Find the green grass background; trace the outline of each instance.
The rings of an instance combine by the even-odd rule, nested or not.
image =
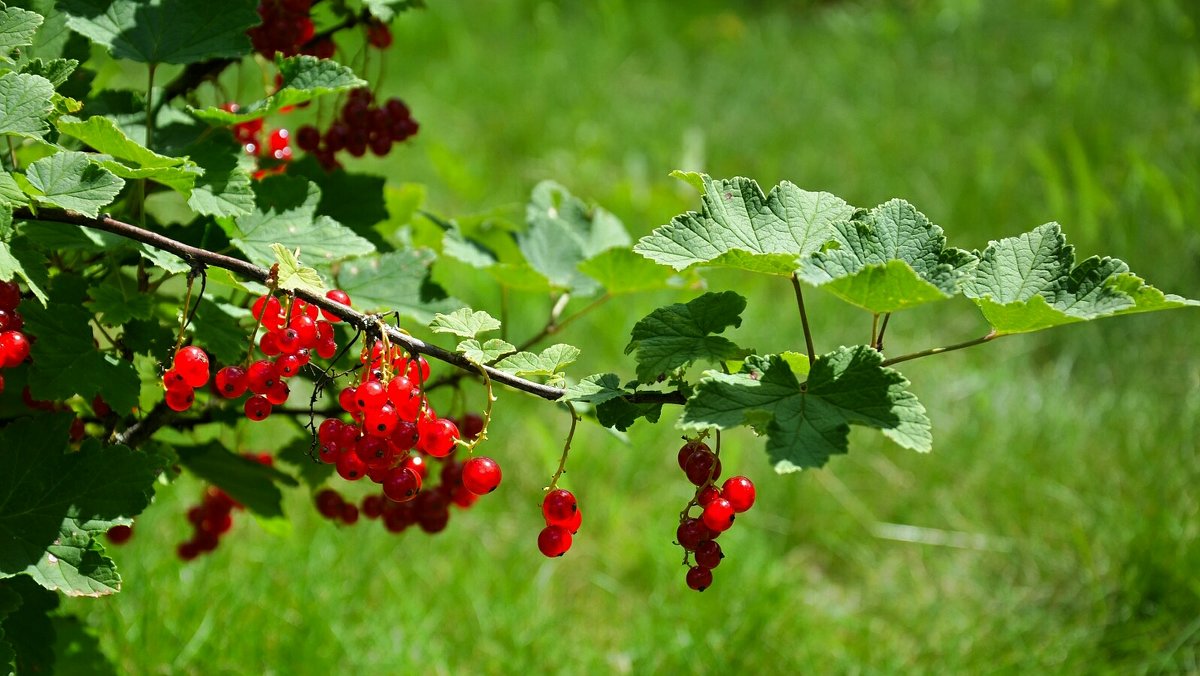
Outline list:
[[[245,515],[216,553],[186,566],[173,557],[200,486],[187,478],[161,491],[130,544],[115,553],[127,586],[113,599],[69,601],[121,673],[924,673],[1167,673],[1200,671],[1200,367],[1195,310],[1071,326],[903,365],[934,422],[935,452],[925,456],[903,451],[870,431],[852,434],[852,452],[817,472],[776,477],[752,435],[727,434],[725,467],[756,479],[760,503],[720,540],[728,555],[705,594],[687,591],[672,531],[690,489],[675,466],[674,410],[657,427],[639,426],[626,446],[595,426],[580,429],[565,482],[581,499],[585,524],[568,556],[550,562],[536,553],[540,489],[552,472],[568,422],[564,413],[515,393],[502,393],[489,452],[504,464],[505,484],[437,536],[388,534],[376,523],[338,529],[315,516],[302,490],[288,497],[292,535],[272,535]],[[355,167],[428,186],[428,208],[450,216],[514,209],[539,179],[552,178],[617,213],[637,237],[699,203],[693,190],[666,175],[675,168],[754,177],[767,187],[784,178],[868,206],[902,195],[945,228],[952,244],[970,249],[1057,219],[1082,255],[1115,254],[1164,290],[1200,297],[1200,13],[1192,2],[739,2],[432,2],[399,20],[382,91],[409,101],[423,129],[409,146]],[[735,341],[769,352],[803,346],[788,283],[726,273],[709,275],[712,289],[733,288],[751,299]],[[620,354],[633,322],[658,304],[690,296],[673,292],[607,305],[557,338],[585,349],[577,374],[632,367]],[[971,305],[960,299],[896,316],[888,335],[892,354],[978,336],[986,329]],[[810,294],[818,348],[864,341],[870,319],[817,292]],[[514,310],[514,333],[532,333],[548,299],[523,298]],[[459,289],[460,297],[487,306],[488,289]]]

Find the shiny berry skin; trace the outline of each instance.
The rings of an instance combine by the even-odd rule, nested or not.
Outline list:
[[[549,524],[566,526],[571,522],[578,510],[577,498],[569,491],[564,489],[556,489],[547,493],[543,501],[542,510],[545,521]]]
[[[209,378],[209,369],[210,365],[208,356],[201,348],[194,346],[186,346],[176,352],[173,363],[174,368],[179,371],[189,386],[196,388],[204,386]]]
[[[181,374],[175,369],[168,369],[163,375],[163,382],[165,387],[169,389],[174,388],[190,387],[186,382]]]
[[[677,529],[676,538],[678,544],[686,550],[693,551],[703,540],[710,540],[714,538],[714,534],[704,523],[701,519],[693,518],[688,518],[683,521]]]
[[[334,289],[326,292],[326,298],[347,306],[351,306],[351,299],[347,293],[338,289]],[[328,313],[322,309],[321,315],[328,323],[335,323],[342,321],[336,316]]]
[[[302,348],[310,346],[316,343],[318,336],[318,331],[316,321],[308,315],[293,317],[288,327],[297,333]]]
[[[743,476],[736,476],[726,479],[720,492],[731,504],[735,512],[740,513],[747,511],[753,506],[756,496],[756,489],[751,480]]]
[[[0,309],[0,333],[7,331],[19,331],[24,327],[23,319],[19,313],[15,310]]]
[[[111,544],[118,545],[123,545],[131,539],[133,532],[131,526],[123,525],[117,525],[109,529],[106,534],[106,538]]]
[[[724,498],[716,498],[705,506],[701,517],[705,526],[714,531],[719,533],[729,529],[733,524],[735,516],[734,509],[728,500]]]
[[[19,287],[15,281],[0,282],[0,309],[11,311],[16,309],[19,304],[21,299]]]
[[[696,503],[702,507],[707,505],[713,500],[717,498],[722,497],[719,489],[712,485],[707,485],[696,495]]]
[[[360,410],[356,400],[356,388],[351,386],[343,389],[339,394],[338,398],[340,407],[347,412],[353,414]]]
[[[193,388],[184,385],[180,386],[169,387],[166,391],[165,398],[165,402],[168,407],[174,411],[181,412],[186,410],[191,407],[195,398]]]
[[[538,547],[542,554],[548,557],[559,557],[566,553],[572,545],[572,534],[566,527],[555,525],[549,525],[540,532],[538,538]]]
[[[395,408],[389,404],[385,404],[379,408],[367,411],[364,421],[364,428],[367,433],[379,437],[389,437],[394,431],[399,421]]]
[[[288,354],[280,357],[275,360],[276,369],[282,377],[288,378],[293,377],[298,374],[301,367],[301,359],[294,354]]]
[[[428,464],[422,455],[409,455],[400,466],[413,470],[423,481],[428,476],[429,470]]]
[[[696,547],[694,555],[695,561],[698,566],[705,568],[712,569],[718,566],[724,556],[719,543],[713,540],[707,540],[702,542]]]
[[[348,481],[356,481],[362,478],[366,474],[367,466],[353,449],[345,449],[340,453],[335,464],[336,471],[342,478]]]
[[[686,582],[688,587],[694,590],[702,592],[711,586],[713,577],[711,569],[698,566],[694,566],[689,569],[686,575]]]
[[[468,490],[477,495],[483,495],[493,491],[500,485],[502,474],[501,469],[497,462],[489,457],[480,456],[470,458],[464,465],[462,477],[463,484]]]
[[[430,422],[422,421],[418,423],[418,432],[419,436],[418,447],[430,455],[439,458],[448,456],[455,449],[455,443],[459,437],[459,432],[456,425],[452,421],[445,419],[437,419]]]
[[[273,332],[283,327],[282,307],[278,299],[273,296],[264,296],[257,299],[253,305],[251,310],[252,316],[256,319],[261,319],[262,325]]]
[[[272,406],[267,397],[260,394],[256,394],[245,401],[244,408],[244,412],[247,418],[253,421],[261,421],[266,419],[271,414]]]
[[[222,397],[231,399],[242,396],[248,388],[247,371],[239,366],[226,366],[219,370],[215,377],[215,382],[218,392]]]
[[[418,472],[410,467],[402,465],[390,471],[383,483],[383,492],[388,499],[397,502],[406,502],[415,498],[420,491],[422,483],[422,479]]]
[[[286,383],[281,380],[274,383],[267,391],[264,395],[272,405],[281,405],[286,402],[290,394],[290,389]]]
[[[259,360],[250,365],[247,371],[247,384],[250,391],[259,395],[265,395],[279,380],[278,370],[271,361],[263,360]]]
[[[260,349],[265,356],[270,357],[280,355],[282,350],[279,344],[279,333],[268,332],[263,335],[259,342]]]
[[[687,443],[679,449],[677,458],[680,469],[686,471],[686,465],[688,460],[694,452],[698,450],[708,451],[712,450],[707,445],[702,442],[697,441],[693,441]]]
[[[25,361],[30,352],[30,344],[28,339],[21,331],[9,331],[0,334],[0,367],[14,367]]]
[[[424,358],[419,356],[414,360],[409,360],[406,375],[410,381],[420,386],[424,384],[430,377],[430,365]]]
[[[299,333],[294,329],[289,326],[282,331],[275,335],[277,345],[281,353],[286,354],[293,354],[303,347]]]
[[[380,381],[370,380],[359,385],[355,391],[355,401],[360,410],[367,411],[378,409],[386,403],[387,399],[387,389]]]
[[[705,450],[697,450],[688,458],[685,468],[688,480],[696,486],[701,486],[710,479],[715,480],[719,477],[721,470],[720,460],[712,452]]]
[[[321,445],[328,446],[335,442],[344,424],[339,420],[335,418],[328,418],[321,423],[318,427],[318,440]]]

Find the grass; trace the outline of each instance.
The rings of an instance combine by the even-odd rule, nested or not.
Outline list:
[[[491,453],[505,464],[505,485],[436,537],[385,534],[376,524],[340,530],[317,518],[300,492],[287,498],[293,534],[273,537],[247,517],[213,556],[186,566],[172,557],[199,486],[186,479],[162,491],[131,544],[116,554],[128,587],[112,600],[72,601],[121,673],[548,672],[1048,672],[1151,673],[1200,671],[1200,470],[1195,421],[1200,418],[1200,362],[1194,357],[1196,314],[1182,312],[1073,326],[903,365],[935,424],[935,452],[920,457],[856,430],[851,453],[818,472],[777,478],[749,434],[728,435],[726,467],[755,478],[761,503],[721,540],[728,556],[705,594],[686,591],[672,526],[688,492],[673,462],[678,437],[669,424],[634,429],[628,447],[591,426],[581,429],[566,478],[583,502],[585,525],[567,558],[548,562],[535,553],[538,492],[555,465],[567,417],[543,404],[503,393]],[[828,189],[861,206],[903,195],[948,230],[952,243],[969,248],[1058,219],[1082,254],[1113,253],[1165,290],[1200,296],[1200,124],[1200,22],[1190,3],[944,2],[830,3],[790,11],[771,3],[466,3],[436,3],[401,20],[384,90],[409,99],[423,129],[413,146],[366,168],[428,185],[430,209],[455,216],[520,203],[536,181],[550,176],[617,213],[638,236],[697,203],[693,191],[665,176],[678,167]],[[802,345],[787,283],[714,273],[711,288],[734,288],[751,298],[745,322],[732,337],[768,352]],[[664,296],[605,306],[561,337],[586,349],[580,374],[618,365],[628,328]],[[977,336],[985,330],[969,304],[959,300],[906,313],[888,329],[893,354]],[[824,295],[810,294],[818,347],[862,341],[870,323]],[[542,317],[545,301],[534,298],[517,307],[517,317]]]

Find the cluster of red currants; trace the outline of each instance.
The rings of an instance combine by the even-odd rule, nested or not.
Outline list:
[[[542,505],[542,511],[546,526],[538,535],[538,546],[541,553],[548,557],[560,557],[572,547],[573,535],[577,533],[581,525],[582,515],[575,496],[568,490],[556,488],[547,492]]]
[[[172,367],[165,372],[162,378],[165,388],[165,402],[169,408],[177,412],[187,410],[195,401],[195,389],[207,385],[210,375],[210,362],[208,356],[200,347],[190,345],[178,349],[174,355]]]
[[[755,500],[755,487],[749,479],[743,476],[730,477],[718,488],[716,483],[721,473],[721,461],[704,442],[697,440],[688,440],[678,453],[678,463],[696,489],[695,495],[682,514],[675,541],[685,550],[685,566],[690,558],[693,562],[685,577],[689,588],[699,591],[707,589],[712,584],[712,571],[724,557],[721,547],[716,541],[717,537],[733,525],[736,514],[744,512],[751,508]],[[702,508],[700,517],[689,516],[693,507]]]
[[[272,60],[277,51],[286,57],[298,54],[307,54],[322,58],[331,58],[336,50],[332,39],[326,36],[314,40],[315,26],[309,14],[313,0],[261,0],[257,11],[263,22],[246,31],[256,52]]]
[[[15,281],[0,282],[0,369],[16,367],[29,358],[30,348],[30,340],[23,331],[24,322],[17,309],[21,301],[20,289]],[[0,372],[0,394],[4,389],[4,376]]]
[[[293,156],[289,130],[283,127],[273,130],[263,142],[264,121],[261,117],[232,125],[231,129],[236,141],[241,145],[245,153],[259,160],[259,168],[254,171],[252,175],[255,179],[261,179],[268,175],[283,173]],[[221,106],[225,111],[237,113],[240,107],[235,103],[226,103]]]
[[[299,128],[296,133],[296,144],[302,150],[312,153],[328,172],[340,166],[335,155],[343,150],[355,157],[363,157],[368,149],[377,156],[384,156],[389,153],[393,144],[405,141],[417,133],[420,125],[412,118],[410,108],[400,99],[394,97],[377,106],[370,89],[360,88],[351,91],[344,106],[340,117],[322,134],[316,127],[309,125]]]
[[[190,508],[187,513],[187,520],[195,529],[191,539],[179,544],[177,548],[177,556],[184,561],[190,561],[205,553],[211,552],[218,546],[220,538],[232,528],[232,510],[243,509],[241,505],[218,487],[209,485],[205,490],[201,504]]]

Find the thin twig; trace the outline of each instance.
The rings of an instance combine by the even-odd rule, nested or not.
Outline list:
[[[571,446],[577,427],[580,417],[572,402],[564,402],[571,416],[571,425],[566,439],[557,470],[552,477],[550,484],[544,490],[547,492],[554,490],[557,486],[558,481],[565,472],[565,467]]]
[[[892,313],[889,312],[884,314],[883,321],[874,343],[874,347],[877,351],[882,352],[884,351],[883,341],[884,335],[887,329],[890,318]]]
[[[801,284],[797,273],[794,272],[791,277],[799,309],[810,367],[815,364],[816,354],[803,298]]]
[[[1004,334],[997,334],[994,330],[979,338],[947,346],[937,347],[884,360],[881,366],[886,366],[928,356],[957,350],[985,343],[1000,337]]]

